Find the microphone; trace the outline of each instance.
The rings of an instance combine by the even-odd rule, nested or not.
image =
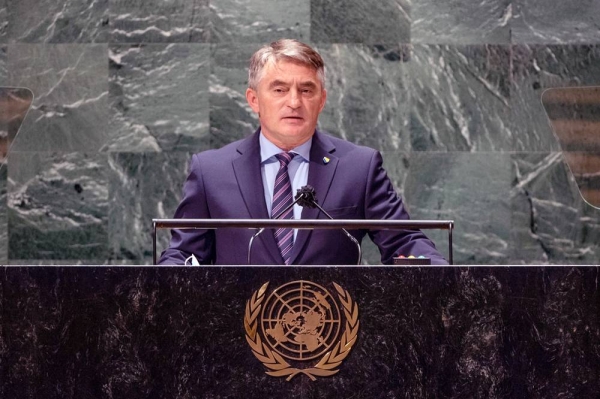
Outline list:
[[[292,207],[297,204],[303,207],[312,208],[317,208],[326,216],[331,220],[334,218],[326,212],[318,203],[316,196],[315,190],[311,185],[306,185],[298,189],[294,201],[284,209],[275,217],[272,219],[278,219]],[[358,252],[358,260],[357,265],[360,265],[362,260],[362,251],[360,243],[343,227],[342,230],[347,237],[356,245]],[[250,239],[248,250],[248,264],[251,264],[251,252],[254,240],[266,229],[261,227]]]
[[[303,207],[308,206],[312,208],[316,207],[308,205],[315,202],[314,192],[316,191],[310,186],[307,185],[297,190],[297,193],[294,201],[285,208],[276,216],[271,219],[279,219],[283,215],[291,208],[297,203]],[[261,227],[251,238],[249,242],[248,251],[248,264],[251,265],[251,252],[254,240],[266,229]]]
[[[310,185],[306,185],[301,188],[297,190],[296,201],[300,206],[304,207],[313,208],[317,208],[326,216],[331,220],[334,218],[330,215],[318,204],[314,188]],[[360,265],[362,260],[362,251],[360,243],[344,228],[341,229],[349,239],[357,246],[358,254],[358,261],[357,265]]]
[[[295,198],[299,205],[303,207],[314,208],[318,206],[316,197],[315,190],[312,186],[306,185],[297,190],[298,191]]]

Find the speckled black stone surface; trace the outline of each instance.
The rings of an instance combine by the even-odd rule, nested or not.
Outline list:
[[[304,268],[231,267],[227,268],[139,267],[2,267],[0,278],[0,398],[257,398],[274,397],[297,398],[596,398],[600,385],[600,298],[598,290],[599,267],[486,267],[404,268],[382,267]],[[268,280],[272,288],[302,278],[330,288],[333,280],[345,288],[359,307],[361,326],[357,341],[337,375],[312,381],[302,374],[289,381],[265,375],[265,368],[253,355],[245,339],[243,323],[245,303]]]

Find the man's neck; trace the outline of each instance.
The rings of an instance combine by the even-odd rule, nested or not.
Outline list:
[[[308,161],[310,157],[310,152],[312,144],[312,137],[308,140],[301,144],[297,146],[293,147],[288,150],[283,149],[272,142],[261,132],[260,133],[259,141],[261,150],[261,162],[265,161],[274,155],[283,151],[287,152],[291,151],[295,152]]]

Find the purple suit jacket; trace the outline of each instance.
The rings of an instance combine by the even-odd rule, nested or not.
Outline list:
[[[315,190],[318,203],[335,219],[409,219],[408,214],[382,166],[382,157],[378,151],[342,140],[317,131],[313,137],[310,155],[308,182]],[[189,175],[184,186],[183,199],[175,214],[175,218],[256,219],[268,219],[269,215],[265,202],[260,162],[259,131],[251,136],[218,149],[195,154],[192,158]],[[249,240],[255,231],[248,229],[219,229],[215,230],[173,230],[169,248],[162,253],[159,264],[183,264],[185,259],[193,253],[203,264],[240,265],[247,264]],[[290,263],[300,265],[357,264],[357,251],[355,244],[340,231],[327,229],[317,230],[298,230]],[[367,233],[380,250],[382,263],[391,264],[395,255],[423,255],[431,258],[433,264],[446,264],[445,259],[439,254],[434,245],[421,231],[351,230],[351,234],[360,241]],[[252,264],[283,265],[283,260],[279,252],[272,229],[267,229],[255,240],[252,250]],[[327,218],[317,209],[303,208],[302,219]],[[330,162],[324,164],[323,157],[329,158]]]

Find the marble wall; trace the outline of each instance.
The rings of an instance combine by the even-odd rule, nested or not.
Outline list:
[[[600,253],[600,213],[581,199],[573,178],[565,164],[539,99],[544,88],[600,84],[600,3],[596,0],[569,2],[554,0],[449,0],[441,3],[433,0],[276,0],[64,0],[58,1],[0,0],[0,86],[28,87],[36,96],[0,175],[0,264],[103,263],[147,263],[151,261],[151,219],[171,217],[179,199],[190,153],[220,146],[249,134],[258,122],[244,100],[248,56],[264,43],[284,36],[309,42],[322,52],[327,64],[328,104],[321,117],[320,126],[333,134],[381,150],[390,175],[415,219],[455,219],[455,262],[462,264],[597,264]],[[446,252],[446,233],[431,232],[439,247]],[[367,247],[367,261],[378,262],[373,247]],[[169,235],[164,231],[159,240],[164,246]],[[8,132],[0,125],[0,136]]]

